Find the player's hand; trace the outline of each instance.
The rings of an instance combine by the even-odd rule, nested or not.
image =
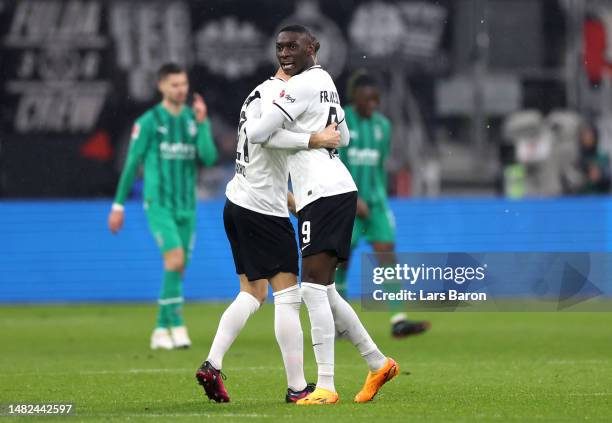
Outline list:
[[[207,106],[202,96],[198,93],[194,93],[194,97],[192,107],[195,116],[198,123],[202,123],[206,120],[207,116]]]
[[[289,191],[287,197],[287,202],[288,208],[292,215],[296,217],[297,217],[296,205],[295,200],[293,193]]]
[[[364,219],[368,217],[370,212],[367,203],[360,197],[358,197],[357,202],[357,208],[356,213],[357,217]]]
[[[340,141],[340,133],[337,129],[337,123],[333,122],[323,130],[317,133],[310,136],[309,144],[309,148],[313,149],[322,148],[338,148]]]
[[[124,211],[120,210],[112,210],[109,215],[108,220],[108,226],[110,230],[113,234],[117,234],[123,226],[124,222],[124,218],[125,216]]]

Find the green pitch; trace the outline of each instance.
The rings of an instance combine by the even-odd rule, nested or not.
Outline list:
[[[388,333],[388,316],[383,313],[359,313],[383,352],[398,360],[402,374],[385,386],[372,403],[355,405],[351,400],[361,386],[367,370],[359,355],[347,341],[338,341],[336,352],[336,385],[342,402],[334,406],[300,407],[284,403],[285,379],[280,354],[273,335],[273,307],[267,304],[253,317],[224,361],[226,385],[233,401],[227,405],[208,402],[194,378],[194,372],[207,352],[224,304],[189,304],[185,310],[194,346],[191,350],[154,352],[148,349],[148,340],[155,317],[155,307],[151,305],[42,306],[0,307],[0,403],[75,403],[76,415],[65,421],[202,421],[204,417],[228,420],[268,421],[372,421],[439,422],[612,421],[612,313],[524,313],[444,313],[412,316],[431,319],[433,326],[429,334],[404,340],[392,340]],[[307,380],[316,381],[307,320],[303,314]]]

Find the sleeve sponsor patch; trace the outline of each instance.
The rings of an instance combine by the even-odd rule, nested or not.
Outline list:
[[[280,95],[279,95],[281,103],[289,104],[292,103],[293,103],[297,100],[293,97],[283,89],[280,93]]]

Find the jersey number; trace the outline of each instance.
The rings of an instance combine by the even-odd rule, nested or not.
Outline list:
[[[237,138],[238,147],[237,152],[237,159],[240,160],[242,159],[245,163],[249,163],[248,139],[245,133],[244,142],[242,148],[240,148],[240,133],[242,130],[243,126],[247,119],[246,114],[246,110],[251,102],[256,99],[261,98],[259,91],[256,91],[253,95],[248,97],[243,106],[240,116]]]
[[[339,123],[338,119],[338,115],[336,107],[332,106],[330,106],[329,114],[327,120],[326,127],[330,125],[333,121],[337,124]],[[329,154],[331,160],[332,159],[338,156],[338,152],[337,149],[333,148],[326,148]]]
[[[303,244],[306,244],[310,242],[310,230],[311,228],[310,221],[305,221],[302,223],[301,232],[303,236],[302,239]]]

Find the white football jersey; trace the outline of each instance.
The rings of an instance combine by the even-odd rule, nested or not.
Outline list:
[[[344,112],[341,106],[336,87],[331,77],[327,72],[317,65],[310,68],[291,78],[277,96],[274,103],[286,117],[285,127],[289,131],[312,134],[320,131],[333,122],[339,123],[344,120]],[[301,209],[312,202],[320,198],[356,191],[357,188],[349,172],[339,158],[336,150],[318,149],[310,149],[297,152],[288,156],[288,164],[297,210]]]
[[[292,151],[265,148],[260,144],[249,143],[246,134],[244,124],[250,111],[248,106],[255,107],[261,106],[261,113],[265,113],[273,107],[273,100],[279,96],[287,83],[277,78],[270,78],[254,89],[249,95],[241,107],[235,167],[237,172],[226,188],[226,196],[233,203],[250,210],[263,214],[284,217],[289,217],[287,205],[288,177],[287,157]]]

